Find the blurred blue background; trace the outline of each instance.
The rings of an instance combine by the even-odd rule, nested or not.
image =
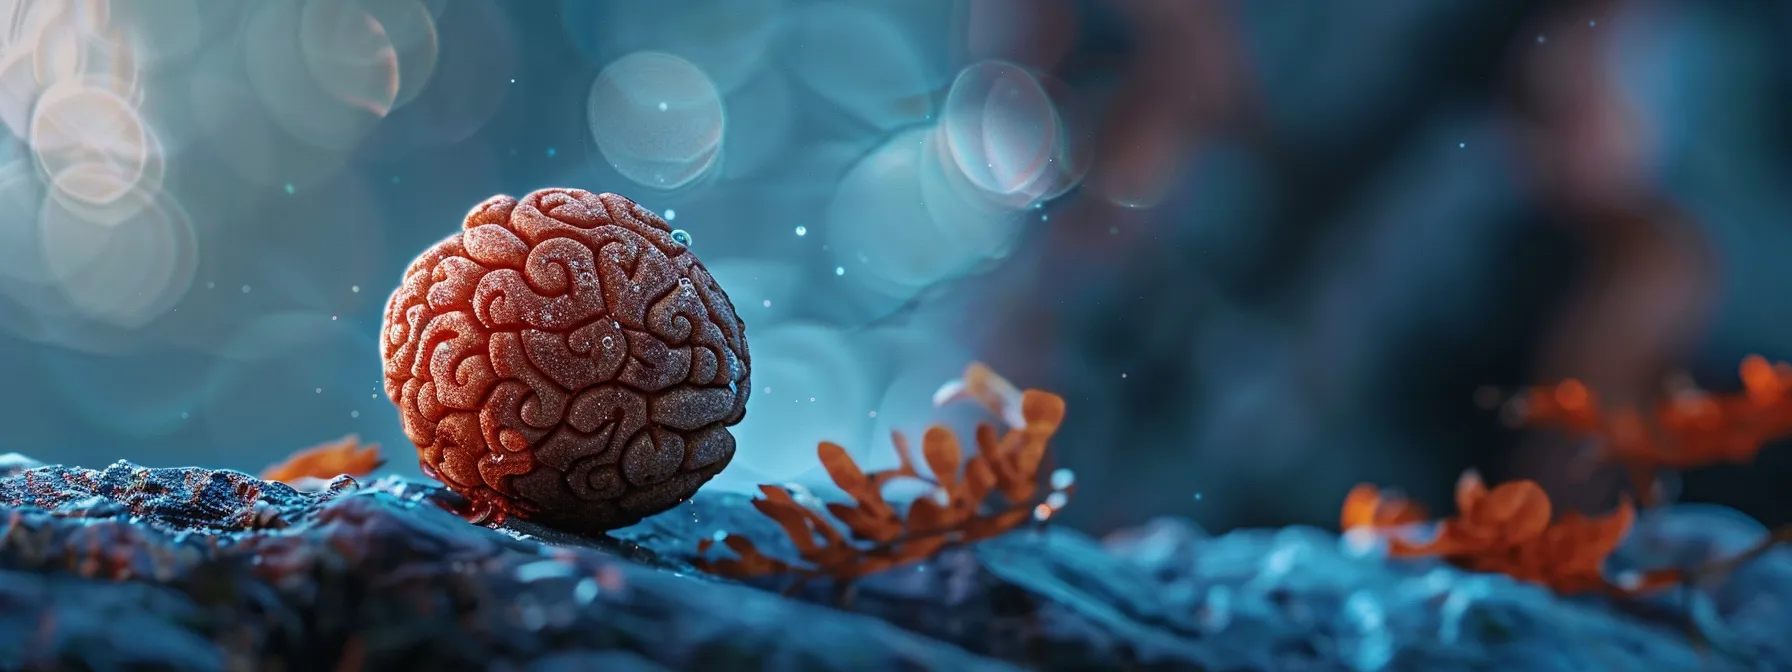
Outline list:
[[[1483,401],[1524,384],[1577,375],[1614,401],[1646,401],[1675,379],[1734,389],[1736,363],[1749,352],[1792,358],[1792,175],[1792,3],[1655,1],[1437,3],[1160,0],[262,0],[258,2],[9,0],[0,7],[0,364],[0,448],[60,463],[207,464],[255,471],[295,449],[352,433],[387,445],[393,472],[418,469],[382,389],[376,344],[381,308],[411,257],[456,229],[468,208],[490,195],[561,185],[628,195],[683,229],[748,323],[756,385],[734,463],[713,488],[815,479],[815,441],[842,442],[871,464],[889,464],[887,431],[929,423],[931,392],[977,358],[1021,384],[1064,393],[1071,413],[1057,449],[1082,489],[1062,520],[1098,531],[1171,512],[1214,526],[1331,523],[1349,485],[1371,479],[1441,504],[1462,469],[1542,480],[1571,504],[1609,505],[1612,481],[1563,478],[1569,444],[1505,428]],[[1771,449],[1757,466],[1688,474],[1680,496],[1736,505],[1770,523],[1792,521],[1785,489],[1792,461]]]

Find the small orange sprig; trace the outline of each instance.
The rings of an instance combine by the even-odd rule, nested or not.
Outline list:
[[[284,482],[290,485],[303,485],[305,481],[313,479],[326,480],[342,475],[354,477],[363,477],[382,466],[384,461],[377,443],[363,444],[356,435],[351,434],[340,439],[294,452],[282,461],[269,466],[262,471],[260,476],[263,480]]]
[[[787,561],[767,556],[746,537],[729,533],[720,542],[734,553],[734,558],[700,558],[696,564],[706,571],[736,578],[780,574],[795,576],[791,591],[810,578],[828,578],[843,583],[901,564],[923,561],[950,545],[986,539],[1015,528],[1031,518],[1043,521],[1064,505],[1073,488],[1066,482],[1041,498],[1041,473],[1048,456],[1049,441],[1062,422],[1066,405],[1060,396],[1037,390],[1019,390],[984,365],[973,362],[960,380],[947,383],[935,396],[936,406],[964,398],[975,400],[1011,427],[1004,433],[984,422],[975,429],[976,452],[966,459],[958,435],[943,426],[930,427],[922,436],[921,455],[930,475],[918,469],[909,442],[901,432],[891,433],[899,465],[887,470],[864,471],[841,446],[827,441],[818,445],[818,457],[831,478],[853,501],[827,503],[826,508],[833,520],[795,500],[782,486],[760,485],[763,497],[752,502],[759,512],[776,522],[794,543],[801,561]],[[928,490],[902,509],[884,498],[884,486],[900,478],[926,483]],[[699,541],[698,554],[709,553],[714,540]]]
[[[1588,464],[1615,462],[1626,466],[1644,505],[1654,504],[1654,478],[1656,470],[1684,470],[1721,464],[1745,464],[1753,461],[1766,443],[1792,435],[1792,364],[1772,363],[1760,356],[1749,356],[1739,367],[1745,390],[1735,394],[1713,394],[1701,391],[1680,392],[1657,404],[1647,417],[1637,408],[1602,409],[1596,394],[1579,380],[1570,379],[1526,391],[1514,399],[1520,424],[1531,427],[1548,427],[1595,439]]]
[[[1346,531],[1357,529],[1388,533],[1389,556],[1399,558],[1435,556],[1469,571],[1502,574],[1546,587],[1560,594],[1600,592],[1627,596],[1651,592],[1679,583],[1684,578],[1678,570],[1653,571],[1619,585],[1606,580],[1602,566],[1632,528],[1636,512],[1628,500],[1622,501],[1613,513],[1592,518],[1572,511],[1554,518],[1550,500],[1537,482],[1526,480],[1512,481],[1489,489],[1478,475],[1470,470],[1459,479],[1455,493],[1458,515],[1439,521],[1435,537],[1419,544],[1408,540],[1394,528],[1422,521],[1426,517],[1422,507],[1396,495],[1386,495],[1370,484],[1359,485],[1347,495],[1340,522]]]

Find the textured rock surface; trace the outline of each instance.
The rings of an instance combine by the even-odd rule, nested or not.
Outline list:
[[[518,521],[499,531],[469,525],[433,503],[454,496],[438,487],[391,479],[364,485],[342,478],[320,493],[305,493],[226,470],[139,468],[123,462],[101,471],[54,467],[31,469],[20,460],[0,470],[0,554],[0,670],[36,666],[105,669],[248,669],[280,661],[289,669],[329,669],[346,662],[368,669],[711,670],[1049,669],[1278,670],[1461,669],[1610,670],[1699,669],[1700,655],[1684,633],[1691,613],[1712,642],[1703,669],[1792,669],[1788,608],[1792,603],[1792,556],[1776,551],[1691,601],[1675,595],[1624,605],[1600,599],[1567,600],[1507,580],[1350,552],[1333,534],[1300,528],[1209,537],[1185,521],[1161,520],[1100,542],[1066,530],[1023,531],[863,582],[843,612],[828,586],[811,586],[794,598],[694,574],[684,562],[696,540],[722,530],[753,535],[768,552],[788,544],[737,495],[706,495],[603,539],[580,538]],[[1692,562],[1744,546],[1762,530],[1722,510],[1682,506],[1644,518],[1623,560],[1634,563]]]

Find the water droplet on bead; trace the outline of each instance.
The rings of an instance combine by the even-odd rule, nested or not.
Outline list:
[[[602,346],[607,349],[612,348],[614,344],[614,339],[610,336],[604,336],[601,340]]]
[[[686,231],[682,229],[676,229],[671,232],[671,237],[680,244],[689,247],[692,243],[692,236]]]

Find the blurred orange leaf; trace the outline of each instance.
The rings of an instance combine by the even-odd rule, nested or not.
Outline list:
[[[1420,509],[1397,495],[1385,496],[1372,485],[1357,485],[1346,498],[1343,516],[1345,529],[1367,529],[1388,534],[1389,555],[1396,558],[1437,557],[1469,571],[1503,574],[1566,594],[1604,592],[1629,595],[1653,591],[1674,584],[1683,578],[1675,569],[1646,573],[1640,580],[1619,585],[1606,580],[1602,566],[1628,533],[1636,512],[1627,499],[1608,515],[1593,517],[1571,512],[1552,520],[1552,504],[1540,486],[1531,480],[1516,480],[1489,489],[1473,470],[1462,475],[1456,489],[1457,515],[1437,522],[1435,534],[1428,541],[1412,542],[1396,526],[1411,525]]]
[[[1694,390],[1677,392],[1645,413],[1639,408],[1603,409],[1597,395],[1580,381],[1571,379],[1529,390],[1514,398],[1520,424],[1531,427],[1547,427],[1594,439],[1593,463],[1615,462],[1628,467],[1637,493],[1645,505],[1654,503],[1654,474],[1659,469],[1682,470],[1724,464],[1750,464],[1765,444],[1792,435],[1792,365],[1771,362],[1756,354],[1745,358],[1738,370],[1745,389],[1735,394],[1715,394]]]
[[[340,439],[294,452],[281,462],[268,466],[259,475],[263,480],[297,484],[307,479],[329,480],[341,475],[346,475],[357,478],[366,476],[384,464],[378,444],[362,444],[357,436],[351,434]]]

